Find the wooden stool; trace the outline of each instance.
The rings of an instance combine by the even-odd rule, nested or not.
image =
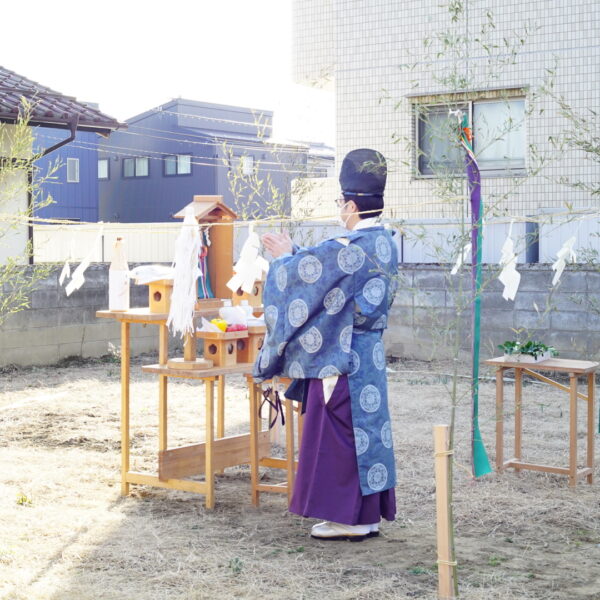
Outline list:
[[[496,468],[500,472],[509,467],[519,470],[526,469],[566,475],[569,475],[569,486],[575,486],[580,478],[585,477],[589,485],[593,483],[594,469],[595,397],[595,373],[600,364],[595,362],[560,359],[551,359],[537,363],[523,363],[507,361],[502,357],[486,360],[484,364],[496,366]],[[570,432],[569,468],[557,467],[526,462],[522,460],[522,389],[523,373],[569,393],[570,399],[570,410],[569,414]],[[504,462],[503,451],[504,417],[503,413],[504,385],[503,378],[504,372],[509,369],[515,369],[515,425],[514,458]],[[577,402],[578,398],[587,402],[587,452],[585,468],[577,470]],[[537,372],[539,371],[561,372],[569,374],[570,385],[567,387]],[[587,396],[577,391],[577,384],[579,376],[587,376]]]
[[[303,419],[300,404],[292,400],[283,397],[283,390],[290,383],[290,379],[278,379],[283,389],[279,390],[285,412],[286,450],[285,458],[276,458],[261,452],[260,441],[261,437],[264,433],[261,419],[259,415],[259,410],[263,397],[262,384],[253,382],[252,376],[247,375],[250,398],[250,446],[251,488],[252,505],[258,506],[260,502],[260,492],[266,492],[287,494],[288,506],[291,501],[298,463],[295,459],[294,422],[297,422],[298,445],[301,446]],[[261,484],[259,477],[259,466],[282,469],[287,472],[287,481],[280,484]],[[267,383],[273,384],[273,380]],[[297,412],[297,419],[294,417]]]

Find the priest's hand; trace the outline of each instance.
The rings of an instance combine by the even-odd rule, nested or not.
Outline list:
[[[275,233],[267,233],[262,236],[262,242],[265,248],[275,259],[285,254],[291,254],[293,251],[293,244],[291,239],[287,233],[283,233],[279,234]]]

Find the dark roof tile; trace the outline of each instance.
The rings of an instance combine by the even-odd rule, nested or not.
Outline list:
[[[118,128],[126,126],[95,108],[37,83],[0,66],[0,121],[7,122],[15,122],[22,108],[22,98],[25,97],[31,104],[30,124],[65,128],[75,117],[79,117],[77,129],[82,130],[94,131],[105,134]]]

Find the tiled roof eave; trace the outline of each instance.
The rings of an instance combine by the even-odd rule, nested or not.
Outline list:
[[[23,98],[27,99],[30,105],[28,112],[28,123],[33,126],[41,126],[70,129],[77,120],[77,130],[94,131],[103,134],[109,133],[113,130],[126,127],[111,116],[105,114],[96,108],[86,103],[77,101],[74,97],[65,95],[37,83],[0,66],[0,122],[14,123],[18,120],[23,108]]]
[[[40,117],[32,116],[28,121],[28,125],[33,127],[38,126],[70,130],[72,122],[76,119],[67,119],[44,117]],[[111,125],[108,124],[104,125],[82,121],[78,121],[76,129],[79,131],[88,131],[103,134],[108,134],[117,129],[123,129],[127,127],[117,122]],[[13,113],[8,114],[0,114],[0,122],[12,124],[17,123],[18,116]]]

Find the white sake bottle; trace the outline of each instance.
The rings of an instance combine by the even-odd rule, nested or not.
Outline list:
[[[114,246],[112,259],[109,270],[109,310],[121,312],[129,310],[130,306],[130,287],[129,283],[130,279],[123,238],[118,237]]]

